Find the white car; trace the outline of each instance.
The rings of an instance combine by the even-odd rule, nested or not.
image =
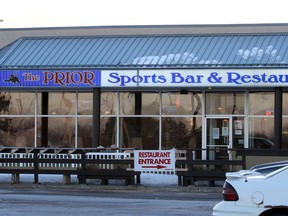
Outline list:
[[[249,170],[244,170],[237,172],[230,172],[226,173],[226,180],[224,184],[222,193],[224,200],[213,207],[213,216],[288,216],[288,161],[284,161],[282,162],[278,162],[259,165],[253,167]]]

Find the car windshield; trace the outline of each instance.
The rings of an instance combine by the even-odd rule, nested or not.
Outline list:
[[[250,168],[250,170],[260,173],[263,175],[266,175],[273,172],[286,166],[288,166],[288,162],[286,161],[282,161],[284,162],[277,162],[265,164],[259,165],[253,166],[255,167]]]
[[[272,149],[274,147],[274,143],[270,140],[266,138],[260,137],[249,137],[249,148],[258,149]],[[233,146],[237,148],[244,148],[244,137],[240,137],[235,137],[233,141]]]

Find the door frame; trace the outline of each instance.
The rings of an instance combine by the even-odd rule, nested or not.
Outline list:
[[[208,115],[210,116],[205,116],[205,122],[204,120],[205,125],[204,126],[203,143],[202,148],[204,149],[208,149],[206,148],[216,146],[221,147],[227,147],[227,149],[232,148],[232,137],[233,133],[232,126],[232,120],[233,120],[232,116],[218,115],[216,116],[212,115]],[[208,145],[207,135],[207,121],[210,119],[228,119],[229,121],[229,144],[227,145]],[[206,160],[206,151],[202,151],[202,159]]]

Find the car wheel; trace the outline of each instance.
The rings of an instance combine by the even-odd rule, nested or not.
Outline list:
[[[287,216],[287,213],[276,213],[271,216]]]
[[[266,215],[269,216],[287,216],[288,214],[288,212],[280,211],[276,211],[278,212],[272,212]]]

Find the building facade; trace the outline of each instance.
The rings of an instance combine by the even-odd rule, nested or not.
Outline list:
[[[88,148],[116,146],[120,148],[159,149],[183,149],[200,148],[204,149],[233,148],[254,148],[259,149],[288,147],[288,87],[288,47],[287,26],[275,25],[235,26],[181,26],[104,28],[92,28],[89,35],[81,35],[81,28],[68,29],[44,29],[34,30],[37,34],[28,35],[27,30],[2,30],[9,43],[3,45],[0,51],[1,116],[0,125],[0,145],[12,147],[33,147]],[[215,158],[215,154],[203,156]],[[241,28],[247,32],[241,33]]]

